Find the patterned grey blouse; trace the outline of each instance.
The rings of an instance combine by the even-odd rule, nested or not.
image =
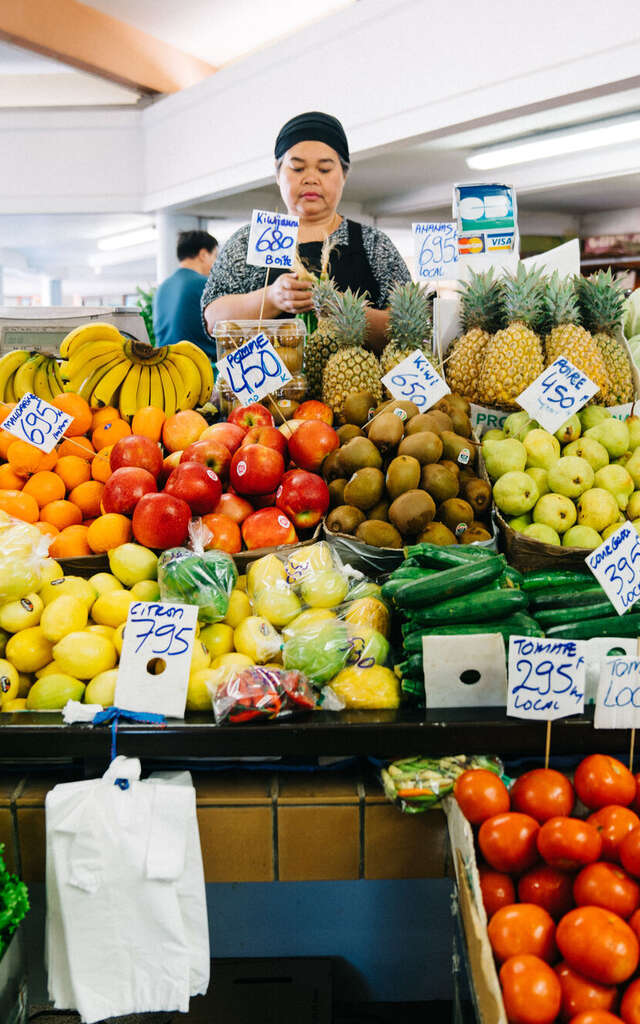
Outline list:
[[[267,269],[246,264],[246,258],[250,226],[246,225],[234,233],[221,250],[202,293],[201,304],[202,311],[217,298],[231,294],[244,294],[260,289],[264,284]],[[412,278],[402,257],[388,236],[377,228],[362,224],[363,247],[373,274],[379,286],[379,298],[376,305],[380,310],[387,307],[391,290],[395,282],[406,283]],[[337,245],[347,245],[349,240],[347,220],[343,220],[330,237]]]

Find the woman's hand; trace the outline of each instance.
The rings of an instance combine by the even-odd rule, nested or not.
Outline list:
[[[269,300],[278,310],[289,313],[296,314],[309,311],[313,309],[312,295],[310,282],[299,280],[296,274],[281,274],[268,288],[267,292]]]

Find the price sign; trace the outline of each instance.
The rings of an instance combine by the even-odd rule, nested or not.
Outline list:
[[[259,210],[254,210],[252,216],[246,262],[251,265],[292,269],[296,246],[299,223],[299,218],[291,215]]]
[[[593,396],[599,390],[598,386],[568,360],[561,357],[545,370],[520,395],[515,401],[548,432],[555,433],[571,415],[578,412]]]
[[[184,717],[187,688],[196,631],[198,608],[194,605],[136,602],[130,606],[125,627],[114,700],[116,706],[135,711],[160,713],[168,717]]]
[[[410,400],[424,412],[451,391],[445,380],[439,375],[428,360],[420,350],[416,349],[383,377],[382,382],[396,400]]]
[[[280,388],[293,378],[277,353],[269,339],[262,331],[216,363],[218,372],[225,379],[242,406],[255,403]]]
[[[427,280],[457,277],[458,243],[457,228],[454,223],[423,222],[412,224],[412,232],[414,244],[415,263],[418,277]]]
[[[66,413],[31,393],[27,393],[0,426],[15,437],[25,441],[46,453],[50,453],[60,440],[73,418]]]
[[[594,720],[594,728],[632,729],[640,727],[640,659],[636,657],[621,656],[604,659],[601,664]]]
[[[549,721],[583,712],[586,681],[586,666],[580,643],[576,641],[532,638],[519,636],[511,636],[509,646],[507,715],[518,718]]]
[[[600,584],[620,616],[640,599],[640,538],[634,527],[630,523],[626,523],[613,533],[597,548],[587,556],[586,563]]]

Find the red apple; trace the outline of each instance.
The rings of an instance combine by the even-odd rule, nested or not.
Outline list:
[[[177,450],[164,458],[162,468],[158,480],[159,485],[163,486],[171,473],[180,462],[181,457],[183,453],[182,450]]]
[[[299,468],[314,472],[319,470],[326,455],[340,446],[340,440],[336,431],[326,423],[316,420],[310,420],[302,423],[289,441],[289,455]]]
[[[217,441],[225,446],[232,455],[240,445],[246,432],[246,429],[234,423],[226,422],[220,422],[207,427],[200,436],[199,440],[204,440],[211,438]]]
[[[276,491],[274,491],[264,495],[256,495],[252,497],[252,503],[255,509],[275,506],[276,500]]]
[[[105,484],[101,499],[102,507],[105,513],[119,513],[125,515],[132,514],[139,500],[146,494],[157,492],[157,483],[155,478],[148,470],[141,468],[124,466],[115,470]]]
[[[250,444],[261,444],[279,451],[283,458],[286,457],[287,447],[287,442],[285,437],[279,429],[274,426],[270,427],[255,426],[249,429],[242,441],[240,447],[244,447]]]
[[[221,478],[226,478],[231,460],[231,452],[215,438],[202,439],[191,444],[183,451],[180,462],[199,462],[211,469]]]
[[[241,528],[244,541],[247,548],[251,550],[263,547],[273,547],[281,545],[296,543],[298,539],[294,526],[283,512],[275,508],[265,508],[255,512],[244,521]]]
[[[199,438],[208,425],[206,419],[199,413],[194,410],[182,410],[166,418],[162,428],[162,440],[166,449],[171,452],[185,448]]]
[[[146,470],[157,479],[162,469],[163,459],[162,451],[158,443],[143,435],[129,435],[118,441],[113,447],[110,454],[110,467],[112,472],[124,467],[134,467]]]
[[[216,472],[199,462],[182,462],[174,469],[169,477],[164,489],[164,493],[180,498],[187,502],[193,514],[202,515],[213,511],[222,494],[222,485]]]
[[[211,534],[211,540],[205,544],[205,550],[214,549],[222,550],[234,555],[242,549],[242,539],[239,525],[228,516],[214,512],[204,516],[202,521]]]
[[[322,402],[315,400],[307,400],[296,409],[295,416],[296,420],[318,420],[327,423],[330,427],[333,423],[333,411],[329,406]]]
[[[227,417],[228,422],[239,425],[245,428],[249,428],[253,426],[273,426],[274,422],[271,412],[264,406],[260,404],[252,404],[244,407],[240,406],[234,407]]]
[[[231,492],[227,492],[222,494],[218,503],[214,509],[214,513],[226,516],[238,524],[241,524],[254,510],[253,505],[245,499]]]
[[[136,506],[133,517],[132,528],[135,540],[143,546],[155,549],[166,549],[182,545],[187,537],[191,513],[189,506],[184,500],[165,493],[157,493],[144,495]]]
[[[328,487],[324,480],[316,474],[301,470],[286,472],[276,493],[276,506],[284,511],[297,528],[307,528],[316,526],[328,509],[330,497]]]
[[[243,495],[263,495],[275,490],[279,484],[284,471],[284,460],[281,454],[274,449],[258,444],[253,444],[238,449],[232,458],[230,472],[230,481],[236,491]]]

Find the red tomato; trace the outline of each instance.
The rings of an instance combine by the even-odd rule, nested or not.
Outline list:
[[[548,865],[540,865],[533,868],[519,879],[518,886],[518,898],[521,902],[532,903],[542,907],[556,920],[560,918],[574,906],[573,892],[573,876]]]
[[[629,925],[640,942],[640,909],[637,909],[631,917],[628,922]]]
[[[616,1015],[604,1010],[592,1010],[590,1011],[585,1011],[577,1015],[570,1020],[569,1024],[623,1024],[621,1018]]]
[[[522,954],[532,954],[548,962],[555,958],[556,952],[554,938],[555,926],[552,918],[542,907],[527,903],[517,903],[497,910],[488,924],[488,935],[495,957],[502,963],[510,957]]]
[[[511,802],[513,810],[528,814],[542,824],[551,817],[570,815],[575,802],[575,795],[571,782],[558,771],[540,768],[527,772],[516,780],[510,791]]]
[[[564,870],[575,870],[598,859],[601,851],[602,840],[595,826],[575,818],[565,817],[557,817],[548,820],[540,829],[537,840],[538,849],[543,859],[552,866]]]
[[[636,979],[629,985],[624,993],[620,1006],[620,1015],[626,1024],[640,1024],[640,979]]]
[[[640,887],[621,867],[605,862],[598,862],[586,866],[576,877],[573,887],[573,893],[576,905],[580,906],[587,905],[598,906],[611,911],[625,919],[629,918],[640,905]]]
[[[617,987],[601,985],[586,978],[576,972],[565,962],[561,962],[555,969],[560,981],[562,989],[562,1017],[571,1018],[578,1014],[588,1010],[611,1010],[617,999]]]
[[[591,979],[607,985],[618,984],[628,979],[636,969],[639,957],[639,943],[632,929],[616,914],[596,906],[583,906],[572,910],[561,919],[556,930],[556,942],[564,958],[573,969]]]
[[[577,767],[574,777],[574,786],[579,798],[585,806],[593,810],[612,804],[630,805],[636,796],[636,781],[631,773],[622,762],[608,755],[594,754],[584,759]]]
[[[620,861],[627,872],[635,877],[640,877],[640,827],[626,834],[620,844],[619,851]]]
[[[510,876],[504,873],[497,872],[486,866],[481,866],[479,870],[480,884],[485,911],[489,919],[499,908],[516,903],[516,893],[514,884]]]
[[[496,815],[482,823],[478,835],[478,843],[485,859],[495,870],[510,873],[521,873],[534,865],[538,858],[536,844],[536,839],[539,829],[538,823],[528,815],[512,812]]]
[[[633,809],[640,813],[640,773],[637,773],[633,776],[636,784],[636,795],[632,805]]]
[[[494,815],[509,811],[510,807],[509,793],[503,782],[494,772],[483,769],[473,769],[463,772],[457,779],[454,786],[454,795],[457,800],[463,814],[473,824],[480,824]]]
[[[542,960],[535,956],[526,954],[512,957],[503,964],[499,974],[506,1014],[510,1024],[551,1024],[557,1016],[560,1009],[562,994],[560,982],[554,971]]]
[[[640,825],[640,818],[629,808],[618,805],[607,805],[589,816],[587,820],[594,825],[600,833],[603,842],[601,856],[603,860],[619,861],[619,848],[622,841],[628,833]]]

